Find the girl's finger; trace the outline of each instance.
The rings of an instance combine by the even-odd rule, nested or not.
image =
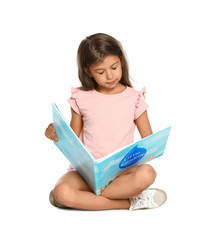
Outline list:
[[[50,131],[54,133],[56,133],[53,123],[52,122],[49,126]]]
[[[45,136],[51,140],[56,141],[57,143],[58,139],[58,136],[57,138],[56,132],[53,126],[53,124],[50,124],[46,130],[45,132]]]
[[[50,139],[52,138],[52,137],[49,130],[48,131],[48,127],[45,132],[45,136]]]
[[[47,128],[45,134],[46,137],[52,140],[54,140],[54,136],[55,137],[53,133]]]

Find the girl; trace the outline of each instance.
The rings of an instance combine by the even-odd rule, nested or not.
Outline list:
[[[123,50],[121,45],[117,40],[110,36],[105,34],[95,34],[88,37],[82,41],[78,49],[77,57],[79,77],[81,84],[81,88],[72,88],[72,93],[71,97],[68,101],[71,107],[71,119],[70,126],[96,160],[112,152],[133,142],[134,132],[136,126],[142,138],[152,134],[150,123],[148,119],[147,112],[148,106],[144,100],[145,88],[140,92],[134,89],[129,79],[128,68],[128,64]],[[88,185],[79,174],[71,165],[66,173],[59,180],[50,195],[50,201],[54,206],[71,208],[92,210],[115,209],[128,209],[132,210],[144,208],[153,208],[161,206],[166,200],[166,193],[158,189],[147,189],[154,181],[156,177],[156,172],[150,165],[144,164],[139,166],[133,167],[127,170],[117,178],[106,188],[102,192],[98,197],[94,194]],[[59,141],[52,123],[46,128],[45,136],[52,140]]]

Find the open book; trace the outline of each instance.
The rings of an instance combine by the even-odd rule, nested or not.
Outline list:
[[[56,104],[52,104],[53,118],[53,122],[58,138],[58,142],[53,142],[61,151],[75,168],[92,189],[96,195],[99,195],[103,189],[107,187],[110,183],[124,171],[129,168],[146,162],[158,157],[162,155],[164,151],[170,131],[170,127],[156,133],[118,150],[102,158],[95,160],[93,157],[76,135],[73,131],[60,112]]]

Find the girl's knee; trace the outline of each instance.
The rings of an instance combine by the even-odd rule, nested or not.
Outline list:
[[[73,207],[75,200],[75,191],[68,186],[68,184],[64,183],[58,183],[55,187],[53,191],[55,199],[57,202],[68,207]]]
[[[142,175],[144,180],[146,184],[147,185],[149,186],[154,183],[155,179],[157,174],[153,167],[150,165],[146,164],[144,165],[143,166],[143,170]]]
[[[156,172],[152,166],[147,164],[143,164],[145,165],[140,166],[140,168],[136,173],[137,178],[139,178],[139,182],[140,180],[143,186],[143,188],[147,188],[149,186],[154,183],[157,173]]]

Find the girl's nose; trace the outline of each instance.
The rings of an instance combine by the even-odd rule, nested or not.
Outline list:
[[[110,70],[106,72],[106,77],[107,79],[111,79],[113,77],[111,71]]]

